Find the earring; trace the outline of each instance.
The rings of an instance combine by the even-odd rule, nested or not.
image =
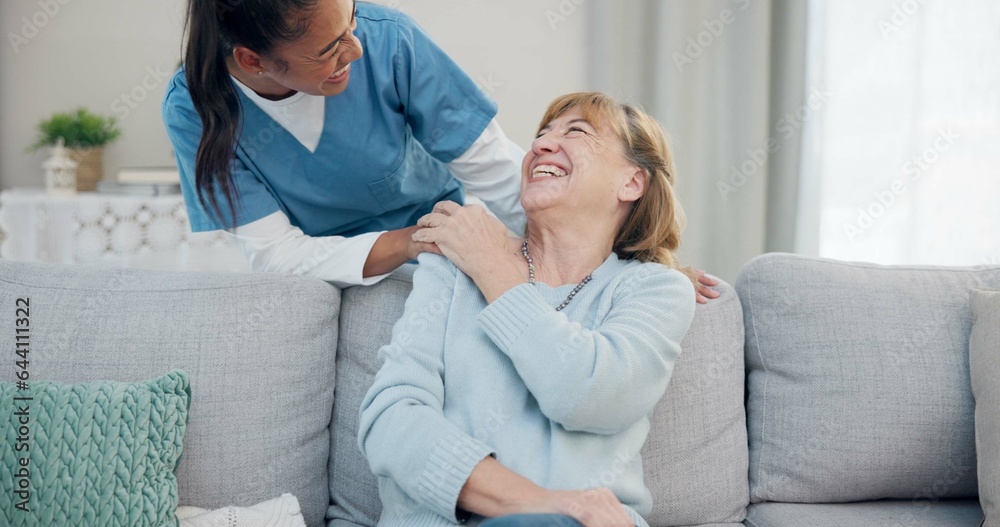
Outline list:
[[[263,70],[259,71],[257,73],[258,76],[263,75]]]

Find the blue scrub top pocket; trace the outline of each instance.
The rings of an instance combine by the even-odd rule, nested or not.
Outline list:
[[[445,165],[431,156],[410,136],[404,148],[404,154],[399,164],[381,179],[368,183],[368,187],[383,213],[389,212],[415,205],[424,205],[435,200],[453,186],[458,186],[458,182],[452,176]]]

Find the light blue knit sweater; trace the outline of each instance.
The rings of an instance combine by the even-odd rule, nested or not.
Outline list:
[[[593,272],[593,278],[560,313],[554,309],[576,285],[553,287],[540,283],[517,285],[488,306],[473,281],[443,257],[422,253],[403,316],[393,327],[391,343],[379,349],[380,369],[362,405],[358,442],[378,479],[384,509],[378,525],[388,527],[448,526],[459,522],[455,512],[460,491],[476,465],[488,455],[546,489],[563,490],[609,487],[626,507],[639,527],[648,525],[640,516],[651,512],[652,498],[644,483],[639,453],[649,430],[649,416],[665,390],[695,307],[693,285],[682,273],[659,264],[620,260],[613,254]],[[475,514],[468,522],[472,526],[483,518]]]

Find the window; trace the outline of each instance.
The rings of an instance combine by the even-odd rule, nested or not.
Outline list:
[[[808,77],[831,95],[819,114],[805,123],[804,188],[800,217],[815,237],[810,251],[827,258],[895,264],[962,265],[1000,264],[1000,8],[996,0],[892,0],[836,1],[812,0],[809,26]]]

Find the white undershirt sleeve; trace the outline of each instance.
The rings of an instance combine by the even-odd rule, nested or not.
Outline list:
[[[492,119],[480,136],[463,154],[447,165],[452,174],[463,184],[466,190],[486,203],[488,208],[511,230],[520,236],[524,232],[525,214],[520,202],[521,166],[525,151],[506,137],[496,120]]]
[[[277,211],[267,216],[236,228],[234,233],[223,231],[240,246],[249,261],[253,271],[316,277],[342,288],[357,285],[371,285],[383,280],[388,274],[363,279],[363,269],[372,247],[383,232],[373,232],[351,237],[332,236],[314,237],[306,235],[297,227],[292,225],[284,211]]]

